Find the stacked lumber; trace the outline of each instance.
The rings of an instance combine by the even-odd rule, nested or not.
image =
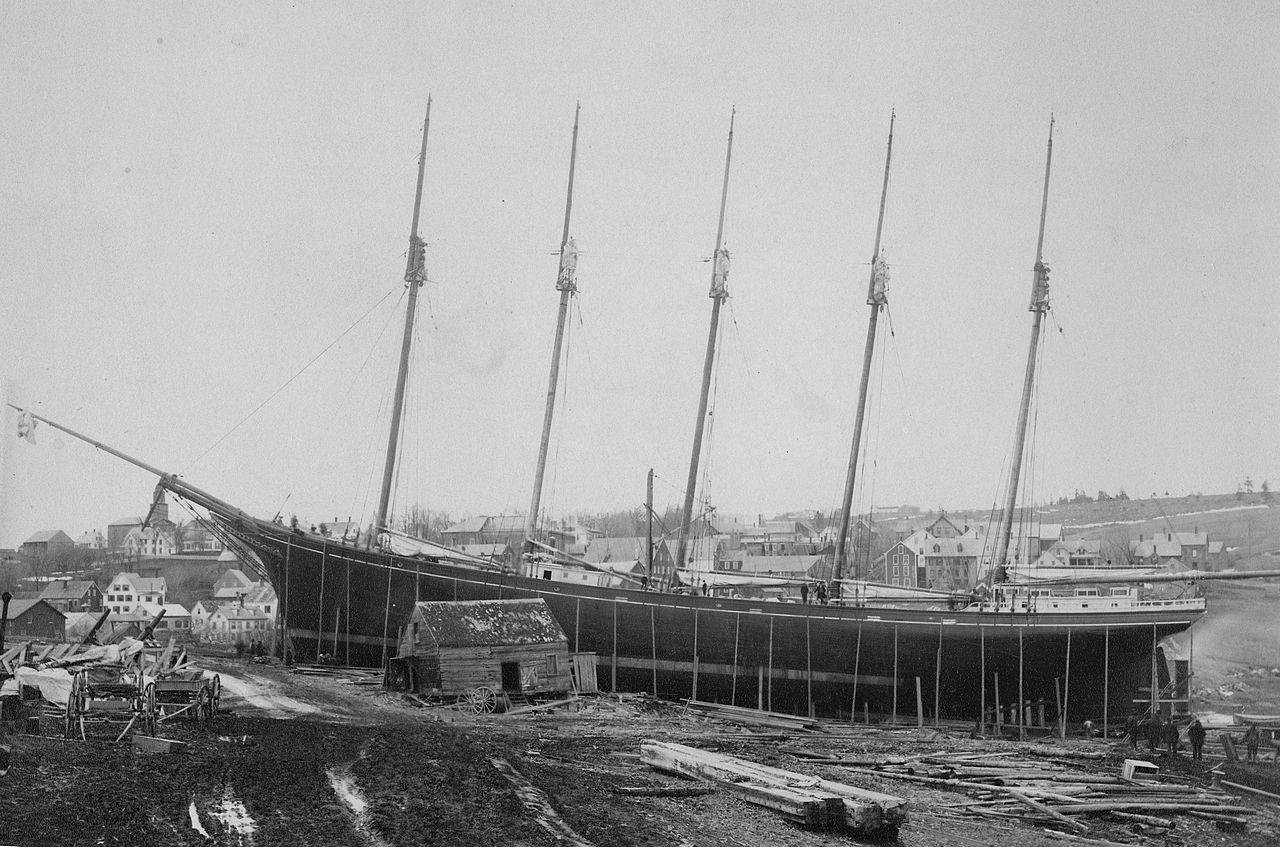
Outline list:
[[[843,783],[771,767],[728,755],[668,742],[648,741],[641,744],[641,761],[659,770],[718,782],[724,789],[749,802],[772,809],[797,824],[811,829],[843,829],[866,836],[893,837],[906,818],[906,800],[895,796],[866,790]]]
[[[695,711],[706,716],[740,724],[794,732],[805,732],[822,730],[822,726],[817,720],[795,715],[766,711],[690,699],[685,701],[689,710]]]
[[[1232,796],[1220,790],[1170,782],[1126,780],[1112,766],[1089,762],[1090,771],[1063,760],[1024,759],[1002,754],[980,753],[932,753],[907,759],[897,758],[876,762],[788,750],[811,761],[847,768],[858,773],[965,791],[973,800],[950,807],[959,812],[982,817],[1014,818],[1080,833],[1090,829],[1080,818],[1098,814],[1114,821],[1141,825],[1145,831],[1166,831],[1175,825],[1171,816],[1181,814],[1207,818],[1239,829],[1256,810],[1239,804]]]

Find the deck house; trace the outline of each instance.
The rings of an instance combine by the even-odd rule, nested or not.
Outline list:
[[[482,687],[523,694],[570,691],[572,686],[567,637],[542,599],[511,599],[416,603],[400,637],[396,664],[405,670],[409,689],[427,695],[451,696]]]

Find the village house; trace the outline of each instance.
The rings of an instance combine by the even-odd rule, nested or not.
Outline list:
[[[256,639],[264,639],[273,628],[273,618],[258,611],[231,604],[219,605],[210,617],[203,634],[208,640],[232,642],[240,641],[247,643]]]
[[[218,605],[215,601],[209,600],[200,600],[191,606],[190,613],[193,631],[197,633],[202,633],[208,629],[210,619],[217,610]]]
[[[19,554],[26,558],[46,557],[75,549],[75,541],[64,532],[60,530],[46,530],[35,533],[19,546]]]
[[[105,594],[104,604],[115,613],[123,613],[132,612],[140,602],[162,605],[167,602],[167,583],[164,577],[145,577],[133,572],[121,572],[111,581]]]
[[[6,639],[31,639],[60,642],[65,636],[65,617],[63,613],[42,599],[29,599],[27,600],[11,600],[8,606],[8,615],[6,623]]]
[[[218,552],[223,549],[222,545],[215,534],[203,523],[199,521],[191,521],[183,525],[177,552],[182,553],[195,553]]]
[[[523,550],[526,530],[524,515],[500,515],[498,516],[478,516],[464,520],[442,531],[442,541],[445,545],[456,548],[463,545],[484,544],[506,544],[517,550]]]
[[[765,521],[762,515],[757,525],[745,531],[741,539],[741,547],[748,556],[793,555],[811,555],[821,551],[828,543],[809,523],[799,520]]]
[[[1207,535],[1195,527],[1192,532],[1169,531],[1156,533],[1149,539],[1140,534],[1136,542],[1131,541],[1129,547],[1131,557],[1135,563],[1161,567],[1173,565],[1181,565],[1194,569],[1212,569],[1219,566],[1222,547],[1222,542],[1210,542]]]
[[[152,526],[143,527],[139,526],[131,529],[124,537],[121,548],[125,555],[136,558],[155,558],[171,556],[177,551],[173,531]]]
[[[221,602],[234,602],[247,593],[259,583],[251,578],[241,570],[237,568],[229,568],[218,577],[213,586],[215,600]]]
[[[105,550],[107,546],[106,539],[101,532],[94,530],[88,530],[75,540],[75,546],[80,549],[93,550]]]
[[[624,563],[628,565],[634,564],[638,566],[634,571],[638,576],[647,575],[648,541],[642,536],[631,536],[627,537],[605,538],[594,539],[585,549],[581,558],[594,564],[617,566]],[[652,544],[653,566],[653,579],[655,583],[662,583],[670,579],[674,570],[674,554],[667,540],[654,538]]]
[[[903,540],[899,540],[884,554],[876,560],[873,579],[895,586],[906,587],[922,587],[927,584],[926,570],[923,566],[921,553],[916,552],[912,545]]]
[[[1098,540],[1073,539],[1057,541],[1043,551],[1035,563],[1038,567],[1046,567],[1094,568],[1105,567],[1111,564],[1104,559],[1102,552],[1102,542]]]
[[[102,610],[103,594],[93,580],[74,580],[62,579],[47,584],[39,597],[63,613],[74,612],[98,612]]]
[[[567,637],[542,599],[417,602],[403,628],[394,664],[402,670],[401,679],[414,691],[438,695],[456,695],[481,688],[523,694],[538,692],[563,692],[572,689],[572,680]]]

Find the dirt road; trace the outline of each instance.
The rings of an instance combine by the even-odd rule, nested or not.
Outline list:
[[[795,742],[851,756],[873,758],[983,745],[1007,753],[1017,745],[897,731],[837,732],[786,741],[754,737],[743,728],[686,713],[677,706],[638,699],[585,701],[581,711],[478,718],[447,710],[418,708],[378,688],[292,674],[276,667],[222,664],[224,712],[211,725],[175,720],[163,725],[162,735],[189,743],[185,753],[144,755],[109,740],[67,741],[52,737],[15,736],[12,769],[0,782],[0,845],[283,845],[379,847],[414,845],[563,845],[538,822],[490,760],[502,757],[545,794],[576,836],[601,847],[749,845],[818,845],[854,842],[839,834],[804,831],[721,790],[697,797],[625,797],[612,793],[616,786],[683,784],[640,765],[637,754],[641,740],[652,738],[720,749],[763,763],[819,773],[779,749]],[[953,807],[967,798],[954,791],[829,771],[828,776],[912,799],[910,818],[898,842],[913,847],[985,844],[1061,845],[1037,825],[1017,820],[975,819]],[[1090,821],[1090,836],[1138,844],[1259,845],[1276,843],[1280,817],[1264,810],[1245,833],[1221,833],[1212,822],[1181,817],[1168,837],[1142,837],[1123,824]]]

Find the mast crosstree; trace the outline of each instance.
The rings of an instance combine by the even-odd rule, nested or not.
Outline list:
[[[404,397],[407,380],[418,290],[426,282],[425,245],[418,233],[431,105],[431,99],[429,95],[423,131],[405,279],[408,290],[405,325],[394,397],[383,477],[375,526],[376,530],[388,529],[387,516],[398,451],[398,441],[403,412]]]
[[[728,250],[722,246],[723,232],[736,112],[735,108],[731,113],[725,162],[721,200],[714,251],[712,255],[712,278],[709,296],[713,302],[699,403],[689,473],[678,531],[677,553],[674,566],[677,571],[684,566],[701,449],[707,410],[710,383],[713,370],[721,304],[728,297],[727,280],[730,262]]]
[[[559,254],[559,266],[556,287],[560,292],[557,325],[552,355],[542,430],[531,503],[525,526],[526,552],[533,552],[551,430],[552,426],[565,327],[570,298],[577,293],[576,279],[577,247],[569,235],[573,194],[580,107],[580,102],[575,108],[575,113],[562,238]]]

